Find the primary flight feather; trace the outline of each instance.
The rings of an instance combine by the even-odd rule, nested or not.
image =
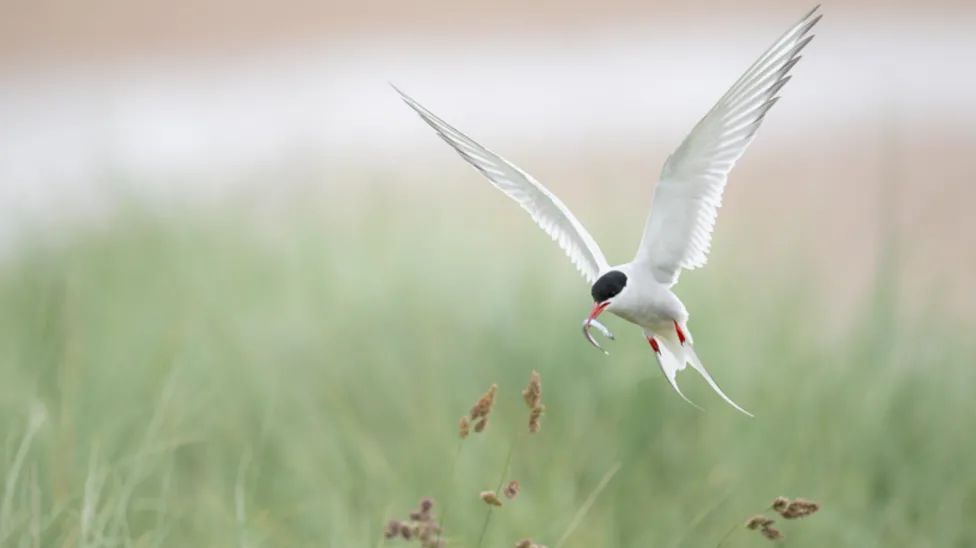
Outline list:
[[[582,326],[585,337],[595,346],[600,348],[589,332],[593,325],[610,338],[614,337],[596,318],[606,310],[643,328],[643,332],[671,386],[689,403],[676,382],[677,373],[690,364],[723,399],[743,413],[750,414],[725,395],[697,357],[687,328],[688,312],[671,289],[683,269],[693,269],[705,265],[718,210],[729,172],[751,142],[768,111],[776,102],[804,48],[814,38],[810,32],[820,19],[817,6],[794,25],[754,62],[698,123],[664,164],[637,254],[631,262],[611,267],[593,238],[560,199],[523,170],[461,133],[394,86],[404,101],[454,149],[499,189],[518,203],[563,250],[591,286],[594,306]]]
[[[592,284],[601,273],[610,268],[602,252],[591,236],[565,205],[558,198],[529,175],[511,163],[466,136],[433,114],[393,85],[407,104],[417,112],[434,130],[466,160],[483,174],[498,188],[522,206],[539,226],[557,242],[587,281]]]

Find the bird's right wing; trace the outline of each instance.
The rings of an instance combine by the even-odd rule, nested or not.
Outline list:
[[[750,143],[768,111],[778,99],[778,93],[790,78],[789,71],[799,60],[801,51],[814,36],[809,33],[821,17],[815,8],[779,39],[748,69],[696,126],[667,161],[662,171],[644,233],[635,261],[648,266],[658,281],[670,285],[675,284],[682,269],[693,269],[706,264],[713,229],[729,173]]]
[[[436,116],[393,85],[404,101],[410,107],[468,162],[490,180],[492,184],[518,203],[533,219],[564,251],[585,279],[592,284],[609,266],[602,252],[591,236],[583,226],[560,200],[531,176],[503,158],[485,148]]]

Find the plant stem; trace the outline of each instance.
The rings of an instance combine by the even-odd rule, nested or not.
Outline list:
[[[728,539],[740,526],[739,524],[734,525],[725,533],[716,546],[716,548],[720,548]]]
[[[463,446],[463,439],[459,439],[452,464],[450,473],[448,477],[449,484],[453,486],[455,477],[457,465],[460,457],[460,453]],[[436,545],[439,545],[443,531],[447,523],[447,514],[450,508],[450,504],[445,504],[443,513],[436,539],[437,543]],[[447,497],[445,497],[445,501],[447,501]]]
[[[591,508],[597,497],[608,484],[620,469],[623,464],[618,461],[608,470],[577,512],[567,528],[556,544],[556,548],[558,548],[563,545]]]
[[[508,473],[513,454],[515,443],[510,443],[508,454],[495,490],[495,496],[499,495],[503,484]],[[478,542],[477,547],[481,548],[483,542],[488,528],[494,507],[493,506],[489,506],[481,531]]]

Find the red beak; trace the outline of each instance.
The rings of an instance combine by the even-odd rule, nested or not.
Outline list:
[[[610,302],[609,300],[597,303],[596,303],[592,309],[586,321],[589,322],[597,318],[604,310],[608,306]]]

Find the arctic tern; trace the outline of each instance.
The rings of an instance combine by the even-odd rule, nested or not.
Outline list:
[[[594,304],[583,324],[583,334],[590,343],[603,350],[589,332],[593,326],[612,340],[612,333],[596,319],[602,312],[610,312],[641,327],[667,380],[683,399],[694,405],[680,390],[675,375],[690,364],[724,400],[743,413],[753,416],[729,398],[719,387],[697,356],[687,322],[690,314],[672,290],[682,271],[704,266],[728,174],[749,145],[768,111],[777,101],[779,92],[791,78],[790,72],[813,37],[810,31],[821,18],[818,5],[780,37],[728,90],[694,128],[664,164],[636,256],[631,261],[611,267],[593,238],[559,198],[521,169],[460,132],[394,86],[404,101],[468,162],[490,180],[493,185],[517,202],[550,237],[558,244],[589,283]]]

